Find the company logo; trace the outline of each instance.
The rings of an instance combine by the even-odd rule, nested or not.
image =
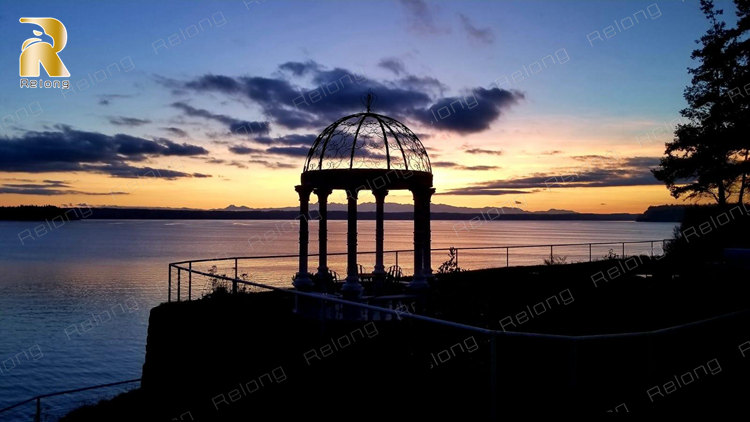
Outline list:
[[[43,67],[49,77],[56,78],[62,78],[71,76],[69,72],[58,53],[63,50],[67,43],[67,31],[65,27],[59,20],[47,17],[43,18],[23,17],[18,20],[22,23],[36,24],[41,30],[34,29],[32,32],[35,37],[29,38],[23,42],[19,59],[19,74],[21,78],[20,83],[20,88],[54,88],[69,89],[69,80],[30,80],[26,78],[40,76],[40,67]]]
[[[67,32],[65,27],[59,20],[52,18],[19,18],[20,23],[31,23],[39,26],[44,31],[33,30],[33,34],[37,37],[26,39],[22,45],[22,52],[20,56],[20,77],[38,77],[40,74],[40,66],[42,66],[50,77],[69,77],[70,73],[65,66],[58,53],[63,50],[67,42]],[[45,35],[51,39],[52,43],[47,42],[41,38],[36,38]]]

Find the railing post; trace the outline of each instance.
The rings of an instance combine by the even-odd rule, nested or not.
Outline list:
[[[36,399],[36,409],[34,421],[36,422],[40,422],[41,420],[41,399],[42,398],[38,397]]]
[[[168,268],[168,302],[171,302],[171,297],[172,281],[171,271],[172,273],[172,265],[170,264]]]
[[[234,258],[234,274],[235,272],[234,279],[232,285],[232,293],[235,294],[237,293],[237,289],[238,271],[238,258]]]
[[[589,243],[589,262],[592,262],[592,245],[593,244]]]
[[[494,421],[497,420],[497,396],[498,398],[497,389],[497,358],[496,335],[495,333],[490,333],[490,377],[491,375],[490,384],[490,392],[491,396],[490,401],[490,420]]]
[[[622,257],[624,260],[625,256],[625,242],[622,242]]]
[[[455,250],[456,254],[455,253],[456,260],[455,258],[456,267],[458,267],[459,257],[459,250],[457,247]]]
[[[192,289],[192,262],[189,262],[188,279],[189,284],[188,291],[188,301],[191,301]]]
[[[650,243],[651,249],[650,254],[651,258],[653,258],[654,250],[654,243],[652,240]]]
[[[550,245],[550,263],[553,263],[554,262],[553,253],[553,245]]]
[[[509,247],[506,247],[506,268],[509,267]]]
[[[399,252],[397,250],[395,253],[395,266],[398,267],[398,263],[399,259],[398,261]]]
[[[181,293],[180,288],[181,290],[181,267],[178,266],[177,269],[178,269],[177,280],[177,301],[180,302],[180,297]]]

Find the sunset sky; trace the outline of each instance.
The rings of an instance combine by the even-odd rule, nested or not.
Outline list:
[[[260,208],[294,205],[304,157],[318,133],[340,116],[364,110],[359,98],[370,89],[379,97],[372,110],[403,121],[419,136],[430,155],[437,192],[433,202],[472,207],[517,206],[527,210],[568,209],[583,212],[641,212],[650,205],[675,202],[648,170],[656,165],[685,104],[682,96],[694,42],[708,28],[696,1],[464,1],[300,2],[239,0],[216,2],[4,2],[0,14],[0,205],[39,204],[77,204],[168,207],[221,208],[231,204]],[[36,27],[18,22],[20,17],[57,17],[67,27],[68,43],[60,55],[70,73],[71,90],[19,88],[18,60],[22,45]],[[459,99],[476,101],[475,107],[435,120],[436,110]],[[393,192],[388,201],[409,203],[410,194]],[[343,192],[331,200],[343,203]]]

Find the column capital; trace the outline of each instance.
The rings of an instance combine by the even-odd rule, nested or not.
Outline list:
[[[332,192],[332,189],[328,188],[318,187],[320,188],[315,188],[313,189],[313,193],[314,193],[320,198],[328,197]]]
[[[410,192],[411,191],[415,200],[418,199],[425,198],[429,200],[436,190],[432,187],[416,187],[414,188],[410,188]]]
[[[347,196],[348,199],[352,199],[357,200],[359,191],[363,189],[364,188],[360,186],[358,187],[353,187],[347,188],[345,189]]]
[[[374,195],[376,199],[384,199],[389,193],[390,192],[386,189],[380,188],[378,189],[374,189],[370,192]]]
[[[295,187],[295,191],[299,193],[300,200],[309,200],[310,194],[311,193],[313,189],[311,187],[302,185],[296,185]]]

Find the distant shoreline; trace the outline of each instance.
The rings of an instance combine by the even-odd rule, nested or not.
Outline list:
[[[299,211],[278,210],[260,211],[190,210],[122,208],[68,208],[46,207],[2,207],[0,211],[0,221],[84,220],[95,219],[123,220],[134,219],[157,220],[292,220],[298,217]],[[490,213],[481,211],[476,213],[432,212],[432,220],[462,221],[479,223],[489,221],[628,221],[679,222],[682,217],[676,213],[647,213],[642,214],[624,213],[598,214],[590,213],[560,213],[548,214],[526,213]],[[412,220],[412,212],[385,212],[385,220]],[[347,212],[335,210],[328,213],[328,220],[346,220]],[[358,220],[375,220],[375,212],[365,211],[358,213]],[[320,218],[316,210],[312,210],[310,216],[312,220]]]
[[[63,221],[96,219],[125,220],[129,219],[158,220],[292,220],[298,218],[300,212],[296,209],[256,210],[200,210],[190,209],[91,207],[83,205],[78,207],[64,208],[52,206],[30,206],[0,207],[0,221]],[[627,221],[650,222],[681,222],[686,210],[706,206],[688,205],[660,205],[650,207],[643,213],[608,213],[604,214],[590,213],[580,213],[562,210],[551,210],[547,212],[531,212],[513,208],[462,209],[462,211],[432,211],[431,220],[464,221],[477,223],[491,221]],[[413,220],[413,211],[385,211],[385,220]],[[328,208],[328,220],[347,220],[347,211]],[[370,209],[358,211],[358,220],[375,220],[375,212]],[[310,219],[320,219],[316,208],[310,210]],[[445,205],[435,205],[439,208]]]

